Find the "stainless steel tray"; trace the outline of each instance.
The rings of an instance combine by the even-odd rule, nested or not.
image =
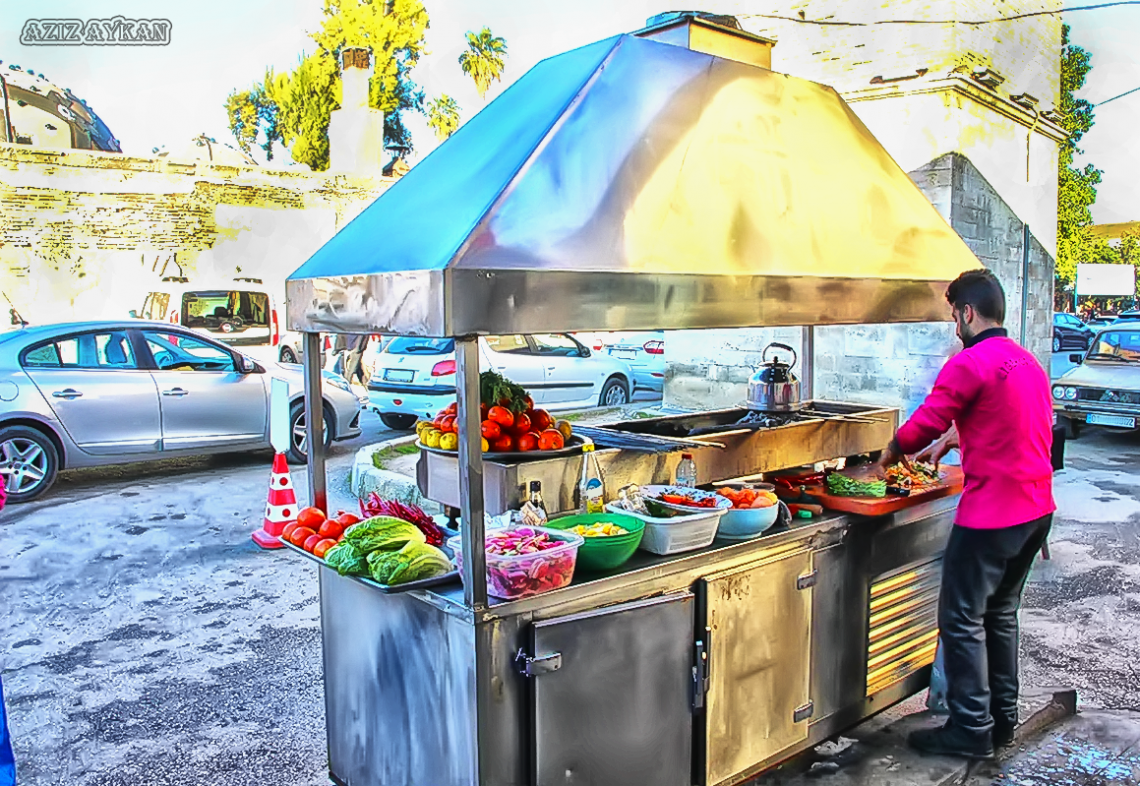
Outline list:
[[[369,586],[387,594],[393,594],[443,585],[460,579],[460,574],[457,568],[439,576],[396,585],[384,585],[364,576],[347,575],[343,577]],[[287,548],[321,565],[327,566],[324,560],[282,539],[282,544]],[[455,563],[455,556],[452,550],[446,546],[446,538],[459,534],[457,530],[442,527],[445,537],[445,544],[438,547]]]

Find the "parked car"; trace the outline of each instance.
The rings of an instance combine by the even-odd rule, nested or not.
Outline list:
[[[1113,324],[1129,323],[1140,322],[1140,310],[1129,310],[1120,313],[1117,317]]]
[[[647,331],[645,332],[600,332],[575,334],[575,337],[597,352],[607,352],[610,356],[628,363],[634,373],[634,393],[645,390],[658,394],[662,393],[665,374],[665,331]]]
[[[1052,346],[1054,352],[1062,351],[1067,348],[1086,349],[1090,346],[1095,331],[1074,315],[1061,312],[1054,312]]]
[[[495,370],[527,389],[537,405],[551,411],[601,406],[621,406],[631,400],[633,373],[628,364],[601,353],[595,353],[569,334],[497,335],[479,339],[480,368]],[[398,337],[392,340],[375,358],[374,371],[368,384],[369,404],[388,428],[403,430],[412,428],[418,418],[432,418],[456,396],[454,339]]]
[[[1114,323],[1117,318],[1117,314],[1104,314],[1091,317],[1084,322],[1095,331],[1097,331]]]
[[[1100,332],[1087,353],[1070,355],[1070,360],[1080,364],[1057,379],[1052,388],[1055,412],[1059,422],[1064,421],[1070,438],[1078,436],[1082,426],[1088,424],[1124,430],[1135,430],[1140,419],[1140,321],[1113,326]]]
[[[276,300],[260,278],[238,277],[228,280],[192,281],[182,276],[167,276],[147,294],[140,309],[130,313],[132,317],[169,322],[193,329],[264,363],[300,363],[301,353],[301,335],[284,330],[284,304]],[[326,338],[323,349],[328,350],[329,342]]]
[[[262,364],[232,348],[187,329],[162,322],[129,320],[42,325],[0,335],[0,399],[5,403],[0,418],[0,473],[4,474],[10,501],[21,502],[37,498],[52,486],[59,470],[193,455],[269,448],[270,378],[281,378],[289,384],[290,460],[302,463],[306,458],[302,368],[292,365]],[[323,389],[325,443],[358,436],[361,405],[344,380],[326,371]]]

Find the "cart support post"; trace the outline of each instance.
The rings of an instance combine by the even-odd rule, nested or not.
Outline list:
[[[487,605],[485,554],[484,497],[481,421],[481,406],[478,336],[456,338],[457,405],[459,429],[458,457],[464,597],[466,605],[473,610],[484,610]]]
[[[815,326],[810,325],[802,327],[801,370],[802,401],[811,401],[815,399],[814,380],[815,346]]]
[[[304,408],[306,428],[307,470],[310,493],[310,504],[328,514],[325,465],[325,447],[323,429],[323,406],[321,369],[320,333],[305,332],[303,342]],[[294,438],[294,434],[290,434],[290,439]]]

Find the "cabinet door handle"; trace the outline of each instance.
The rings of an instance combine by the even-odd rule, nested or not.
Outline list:
[[[82,393],[72,388],[68,388],[60,391],[54,391],[51,395],[56,398],[70,400],[81,397]]]

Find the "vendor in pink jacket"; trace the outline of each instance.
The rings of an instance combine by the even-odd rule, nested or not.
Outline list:
[[[950,717],[944,727],[913,732],[909,743],[923,752],[982,758],[992,757],[994,747],[1010,745],[1018,718],[1018,613],[1022,592],[1034,559],[1046,540],[1055,508],[1052,492],[1052,403],[1048,376],[1034,356],[1008,337],[1004,328],[1005,294],[993,273],[983,269],[965,272],[949,285],[947,295],[964,349],[946,362],[929,396],[900,429],[884,453],[881,464],[887,465],[915,453],[938,462],[951,448],[960,448],[965,484],[944,556],[939,612],[939,624],[947,682]]]

